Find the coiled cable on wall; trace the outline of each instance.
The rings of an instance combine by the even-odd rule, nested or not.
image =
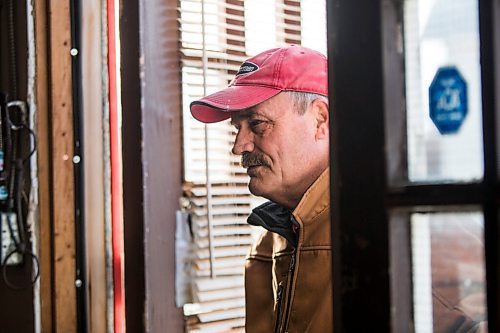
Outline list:
[[[33,130],[28,125],[28,108],[25,102],[19,100],[18,91],[18,63],[16,25],[16,0],[7,0],[0,4],[0,10],[6,9],[6,20],[8,53],[8,94],[0,93],[0,208],[2,220],[2,225],[8,229],[4,231],[10,239],[11,245],[3,255],[3,259],[0,263],[2,267],[2,277],[7,287],[11,289],[19,289],[30,288],[37,280],[40,274],[39,261],[37,257],[31,250],[30,237],[30,232],[25,224],[26,218],[23,213],[28,205],[26,198],[24,172],[28,165],[30,158],[36,150],[36,138]],[[21,256],[25,262],[29,259],[33,265],[26,265],[30,270],[29,283],[14,283],[13,278],[9,276],[11,259],[16,255]],[[33,145],[27,155],[23,153],[24,144],[29,137],[33,138]],[[17,267],[11,269],[18,271]]]
[[[20,101],[13,101],[6,104],[5,112],[1,112],[1,117],[4,121],[6,126],[2,130],[5,139],[1,141],[5,144],[6,149],[5,154],[8,168],[9,190],[8,200],[4,208],[6,212],[15,214],[19,232],[17,238],[14,229],[13,222],[10,218],[6,218],[10,236],[14,244],[14,248],[4,257],[2,264],[2,274],[5,284],[12,289],[21,289],[29,287],[36,282],[40,274],[39,261],[37,257],[31,250],[29,245],[28,236],[29,232],[24,224],[25,218],[23,212],[23,198],[27,198],[24,191],[24,169],[31,156],[36,152],[36,138],[32,129],[28,126],[26,115],[28,111],[25,103]],[[8,277],[7,267],[9,259],[16,254],[31,258],[34,264],[29,284],[25,285],[17,284],[13,283]],[[23,132],[32,137],[34,142],[33,146],[29,152],[24,158],[19,154],[20,146],[19,142]],[[18,110],[18,114],[15,122],[11,118],[11,114],[12,110]]]

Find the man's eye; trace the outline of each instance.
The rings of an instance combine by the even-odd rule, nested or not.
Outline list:
[[[259,120],[254,120],[249,123],[251,130],[257,133],[259,133],[263,131],[267,128],[267,122]]]

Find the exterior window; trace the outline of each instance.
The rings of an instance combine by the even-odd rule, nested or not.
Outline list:
[[[408,160],[408,181],[415,183],[468,183],[482,181],[484,173],[480,62],[478,4],[477,0],[407,0],[404,4],[404,30]],[[459,317],[461,311],[467,314],[465,319],[480,323],[486,320],[484,243],[483,213],[474,208],[470,212],[455,208],[447,208],[447,212],[439,212],[439,208],[434,207],[427,213],[413,213],[410,218],[414,321],[416,332],[442,332],[454,316]]]
[[[452,181],[476,181],[483,178],[483,164],[481,87],[479,47],[478,0],[407,0],[404,7],[405,11],[405,64],[408,141],[408,172],[410,181],[419,182]],[[467,93],[459,102],[459,96],[442,96],[443,110],[432,116],[429,99],[431,87],[439,69],[454,67],[465,82]],[[454,112],[452,103],[464,103],[464,111]],[[452,112],[463,119],[458,120],[452,129],[446,129],[447,123],[454,124]]]
[[[486,296],[484,252],[484,236],[483,215],[478,212],[413,214],[411,218],[412,236],[412,262],[413,271],[415,332],[443,332],[442,328],[448,319],[463,310],[470,314],[472,320],[479,323],[486,320]]]
[[[499,114],[498,91],[500,76],[496,66],[499,60],[499,8],[496,2],[469,0],[435,0],[365,1],[361,4],[346,0],[328,1],[328,21],[329,79],[331,126],[331,168],[333,267],[333,306],[335,331],[364,332],[376,327],[383,332],[498,332],[499,304],[498,294],[499,268],[498,216]]]

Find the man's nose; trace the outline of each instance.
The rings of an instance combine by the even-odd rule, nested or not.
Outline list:
[[[232,150],[233,154],[240,155],[241,155],[245,152],[252,152],[254,149],[253,133],[251,131],[244,129],[240,129],[237,134],[236,137]]]

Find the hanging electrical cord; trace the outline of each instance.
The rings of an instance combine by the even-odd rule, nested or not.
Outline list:
[[[0,207],[1,225],[9,235],[4,239],[10,239],[10,246],[2,249],[2,259],[0,263],[2,267],[2,276],[6,286],[12,289],[20,289],[32,287],[40,275],[39,261],[36,255],[31,251],[30,236],[30,231],[25,224],[26,219],[23,212],[28,203],[22,201],[26,196],[24,189],[25,185],[24,170],[29,167],[27,163],[36,149],[36,138],[33,131],[29,126],[27,121],[28,109],[25,102],[18,100],[18,76],[16,28],[15,18],[17,1],[13,0],[6,0],[0,4],[0,10],[6,9],[6,19],[8,54],[9,95],[0,92]],[[30,270],[29,283],[14,283],[12,278],[9,278],[9,271],[12,263],[16,265],[29,261],[33,265],[26,265]],[[22,147],[29,136],[33,137],[33,146],[28,154],[23,158]]]
[[[10,171],[9,176],[9,197],[7,202],[5,215],[10,236],[14,244],[14,248],[4,257],[2,264],[2,275],[5,283],[9,288],[17,290],[31,287],[39,277],[40,273],[39,261],[37,257],[31,250],[28,242],[29,236],[29,231],[24,224],[25,218],[23,212],[23,197],[26,197],[24,190],[24,169],[27,163],[36,150],[36,137],[34,132],[29,126],[27,122],[27,112],[26,103],[19,101],[13,101],[8,103],[3,109],[0,115],[5,121],[6,126],[1,129],[6,138],[1,140],[6,144],[6,163],[9,167]],[[15,284],[9,279],[7,270],[9,259],[17,254],[25,258],[30,258],[34,265],[31,271],[32,275],[29,279],[29,284]],[[23,132],[32,137],[34,143],[32,148],[25,158],[21,158],[18,152],[21,148],[20,142]],[[12,110],[18,110],[13,122],[11,115]],[[14,223],[17,223],[17,234],[14,230]],[[14,222],[11,216],[16,216]]]

